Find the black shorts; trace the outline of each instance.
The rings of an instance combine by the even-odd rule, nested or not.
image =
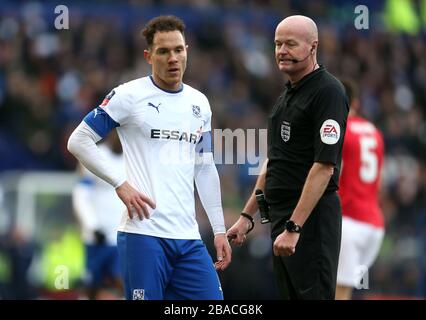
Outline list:
[[[282,299],[334,299],[335,295],[338,261],[340,249],[341,233],[341,223],[342,219],[340,201],[337,193],[334,192],[323,195],[305,223],[297,245],[295,254],[289,257],[273,256],[274,271],[280,295]],[[273,224],[273,241],[284,229],[283,222],[291,215],[293,208],[287,210],[289,212],[284,212],[273,205],[271,208],[271,216],[277,217],[280,216],[284,218],[277,220]]]

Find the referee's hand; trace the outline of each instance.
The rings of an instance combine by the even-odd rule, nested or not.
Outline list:
[[[300,233],[293,232],[289,232],[285,230],[285,231],[278,236],[274,242],[273,247],[273,251],[275,256],[290,256],[294,254],[296,249],[296,246],[300,236]]]
[[[126,181],[120,186],[116,188],[116,192],[119,197],[125,205],[128,211],[129,218],[132,219],[133,217],[133,211],[135,211],[140,220],[143,220],[144,218],[149,219],[150,215],[148,209],[146,205],[148,205],[153,209],[155,209],[156,205],[154,201],[149,198],[145,195],[139,192],[134,188]]]
[[[227,235],[228,238],[233,245],[242,245],[242,244],[246,239],[246,234],[250,227],[250,221],[246,218],[242,216],[240,216],[240,217],[234,225],[228,230]]]

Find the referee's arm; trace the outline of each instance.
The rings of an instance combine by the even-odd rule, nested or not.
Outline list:
[[[310,170],[303,188],[301,196],[297,205],[290,219],[302,227],[323,194],[333,174],[334,170],[334,164],[329,163],[325,163],[315,162]]]
[[[260,189],[264,192],[268,158],[263,163],[261,171],[256,182],[255,187],[246,204],[244,207],[243,212],[253,217],[258,210],[258,207],[255,194],[255,190]],[[241,215],[234,225],[228,230],[227,235],[228,238],[231,239],[231,243],[236,245],[240,245],[244,242],[246,234],[251,226],[250,220]]]
[[[314,162],[314,163],[309,172],[303,188],[301,196],[294,210],[290,220],[294,221],[297,225],[302,226],[308,218],[324,192],[334,172],[334,164],[328,163]],[[295,250],[300,234],[295,232],[289,232],[285,231],[279,235],[274,243],[273,251],[276,256],[280,255],[287,256],[294,254]]]

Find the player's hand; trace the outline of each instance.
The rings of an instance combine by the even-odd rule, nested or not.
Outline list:
[[[246,235],[251,225],[251,222],[246,218],[242,216],[239,217],[239,218],[233,226],[228,230],[227,234],[227,238],[230,240],[231,244],[238,245],[242,245],[242,244],[246,239]]]
[[[215,266],[216,270],[225,270],[231,262],[232,256],[232,250],[228,241],[226,234],[217,234],[214,239],[214,243],[216,250],[217,258],[217,262],[215,262]]]
[[[116,192],[119,197],[123,202],[127,208],[129,217],[131,220],[133,217],[133,211],[135,211],[141,221],[145,218],[149,219],[150,215],[147,206],[148,205],[153,209],[155,209],[156,205],[154,201],[149,198],[145,195],[139,192],[134,188],[126,181],[120,186],[116,188]]]
[[[289,232],[285,230],[285,231],[278,236],[274,242],[273,247],[273,251],[275,256],[290,256],[294,254],[296,249],[296,246],[300,236],[300,234],[295,232]]]

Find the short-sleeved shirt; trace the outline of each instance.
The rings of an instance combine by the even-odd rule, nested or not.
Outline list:
[[[208,100],[204,94],[184,83],[179,91],[167,91],[160,88],[155,84],[152,77],[144,77],[126,83],[115,88],[104,100],[101,105],[89,114],[84,120],[98,135],[102,136],[113,127],[116,127],[123,149],[127,181],[140,192],[153,199],[156,204],[155,211],[148,207],[150,218],[141,221],[137,218],[130,219],[126,212],[124,212],[118,231],[142,234],[173,239],[201,239],[195,213],[194,186],[194,175],[195,155],[202,139],[211,141],[211,110]],[[211,144],[205,143],[204,148],[211,148]],[[100,117],[105,121],[100,121],[95,117]]]
[[[290,206],[296,205],[301,193],[309,172],[315,162],[334,164],[334,172],[325,191],[328,192],[338,190],[339,177],[342,154],[342,148],[349,108],[346,94],[342,84],[321,65],[319,68],[302,78],[298,83],[292,86],[288,82],[283,93],[278,99],[269,118],[268,127],[268,162],[266,178],[266,189],[265,194],[270,204],[286,204]]]

